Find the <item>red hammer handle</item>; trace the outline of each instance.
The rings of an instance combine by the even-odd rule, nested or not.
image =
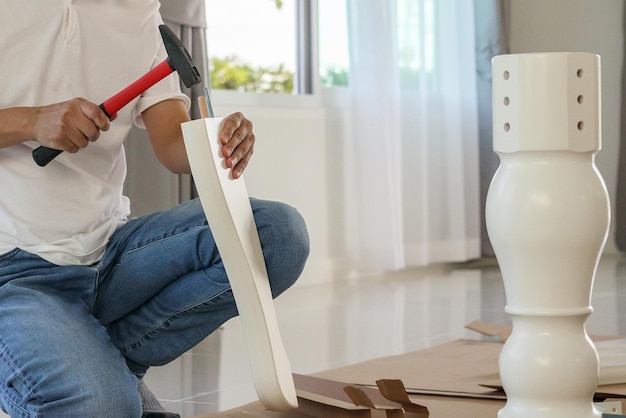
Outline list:
[[[173,72],[174,70],[170,64],[168,58],[147,73],[125,88],[118,93],[99,105],[99,106],[105,113],[109,119],[114,115],[122,108],[149,88]],[[45,166],[61,153],[61,150],[41,146],[32,151],[34,161],[40,166]]]
[[[103,102],[100,106],[107,116],[110,118],[131,101],[140,95],[152,86],[173,72],[174,70],[170,65],[168,60],[166,59],[143,76],[110,98]]]

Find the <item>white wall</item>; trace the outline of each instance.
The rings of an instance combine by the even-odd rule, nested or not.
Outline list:
[[[623,0],[511,0],[511,53],[538,52],[588,52],[600,55],[601,60],[602,128],[602,149],[597,156],[596,163],[607,185],[611,201],[615,202],[620,134],[621,102],[621,78],[624,53],[623,30]],[[614,240],[614,221],[612,225],[605,252],[611,253],[617,252]]]

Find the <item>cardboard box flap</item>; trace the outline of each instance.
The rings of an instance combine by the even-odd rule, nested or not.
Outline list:
[[[484,322],[479,320],[475,320],[465,326],[465,328],[479,333],[486,336],[495,336],[499,337],[500,341],[505,342],[508,338],[512,332],[512,327],[508,325],[495,325]]]
[[[348,410],[365,410],[370,408],[366,406],[355,404],[348,394],[344,389],[347,384],[314,377],[296,374],[293,375],[298,397]],[[386,409],[400,408],[400,405],[385,405]]]
[[[428,418],[428,409],[411,401],[402,380],[392,379],[383,379],[376,381],[376,383],[381,395],[388,399],[399,403],[405,411],[416,414],[419,418]]]
[[[301,402],[306,400],[344,410],[341,414],[347,416],[360,416],[359,412],[366,410],[374,416],[374,411],[384,411],[384,416],[402,418],[428,418],[428,409],[412,402],[404,389],[402,382],[398,381],[381,381],[382,391],[368,386],[352,385],[337,381],[311,376],[293,374],[297,394],[300,401],[297,411],[317,417],[319,405],[312,405],[308,402]],[[323,418],[328,415],[318,415]],[[336,410],[335,415],[340,413]]]

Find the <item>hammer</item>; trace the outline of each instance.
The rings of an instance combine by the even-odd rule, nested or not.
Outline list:
[[[189,54],[181,42],[166,25],[160,25],[159,28],[168,56],[165,60],[127,87],[118,93],[99,105],[109,119],[114,115],[122,108],[149,88],[176,70],[187,89],[201,81],[201,77],[194,63]],[[33,150],[32,154],[35,161],[39,166],[45,166],[63,151],[41,146]]]

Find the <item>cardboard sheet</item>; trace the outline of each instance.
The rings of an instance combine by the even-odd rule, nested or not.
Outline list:
[[[477,399],[469,401],[465,399],[445,398],[434,396],[422,396],[419,401],[428,407],[430,413],[429,418],[496,418],[499,410],[504,406],[504,401],[483,400]],[[241,407],[233,410],[219,413],[201,416],[195,418],[310,418],[313,416],[295,411],[287,412],[274,412],[265,410],[260,403],[256,402]],[[314,415],[315,417],[326,418],[344,418],[343,412],[336,411],[329,408],[321,411],[321,415]],[[605,413],[601,418],[624,418],[624,416]]]
[[[493,384],[500,381],[497,360],[503,344],[470,340],[457,340],[448,343],[402,355],[387,357],[364,362],[356,366],[347,366],[315,374],[315,376],[332,379],[354,384],[371,385],[378,379],[401,379],[410,394],[430,394],[490,399],[506,399],[503,392],[482,386],[483,383]]]
[[[315,376],[351,385],[375,386],[378,379],[400,379],[404,384],[412,402],[427,407],[430,418],[496,418],[499,410],[504,407],[506,401],[504,393],[485,386],[491,384],[499,387],[498,358],[503,344],[499,342],[468,340],[457,340],[430,348],[396,356],[385,357],[348,366],[316,373]],[[267,411],[260,403],[255,402],[230,411],[206,415],[200,418],[228,417],[233,418],[287,418],[318,417],[328,418],[343,417],[357,417],[360,415],[347,415],[348,409],[341,409],[335,406],[318,403],[314,405],[316,409],[309,407],[279,413]],[[621,413],[623,397],[626,396],[626,385],[605,385],[598,388],[596,402],[604,402],[600,405],[608,413]],[[374,415],[364,415],[369,418]]]
[[[316,374],[316,376],[335,379],[354,384],[370,384],[376,379],[385,378],[402,380],[410,394],[432,394],[458,397],[505,400],[507,395],[502,391],[498,367],[498,359],[503,343],[469,340],[457,340],[427,349],[396,356],[377,359],[351,366],[330,370]],[[596,401],[602,401],[608,398],[619,398],[626,397],[626,385],[622,384],[600,385],[596,392]]]
[[[459,398],[444,396],[411,396],[411,401],[427,408],[427,416],[414,413],[407,409],[402,412],[398,410],[386,410],[382,408],[375,410],[353,406],[344,408],[333,402],[326,403],[320,398],[317,402],[304,398],[299,398],[299,407],[295,410],[284,412],[269,411],[259,402],[251,403],[232,410],[199,416],[195,418],[336,418],[373,418],[389,416],[394,417],[388,413],[398,412],[404,414],[396,416],[410,418],[424,416],[430,418],[496,418],[498,412],[504,405],[504,401],[498,400],[474,399]]]

